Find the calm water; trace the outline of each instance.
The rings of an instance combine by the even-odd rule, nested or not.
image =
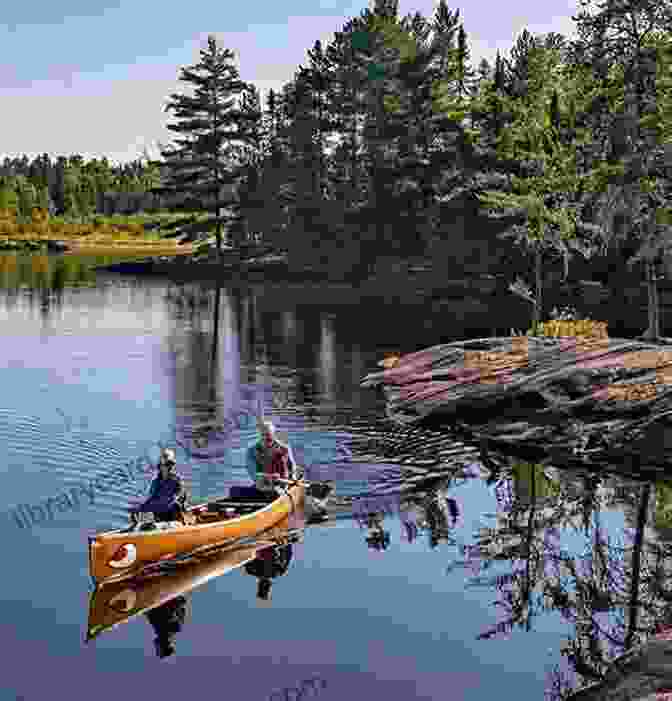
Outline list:
[[[90,591],[85,539],[96,530],[125,525],[128,502],[145,496],[147,484],[144,473],[85,494],[90,481],[144,455],[156,460],[160,445],[178,445],[178,461],[195,500],[223,493],[229,486],[247,482],[242,453],[256,436],[250,414],[259,398],[312,476],[335,478],[339,495],[365,494],[384,473],[389,483],[409,476],[384,437],[374,435],[384,409],[381,397],[358,384],[387,350],[409,351],[486,329],[446,328],[446,306],[436,318],[397,306],[318,308],[299,290],[258,289],[242,292],[90,272],[91,259],[0,255],[0,451],[6,567],[1,596],[3,668],[0,699],[52,699],[55,688],[71,701],[159,696],[168,700],[203,694],[262,701],[318,676],[324,687],[303,698],[462,699],[543,699],[552,684],[554,670],[570,676],[572,668],[561,651],[569,639],[581,648],[601,650],[593,666],[622,651],[625,640],[644,639],[666,607],[651,594],[632,603],[633,569],[649,566],[655,551],[665,563],[668,491],[662,483],[649,488],[609,478],[592,491],[582,475],[517,466],[488,481],[486,469],[470,459],[469,476],[448,483],[448,493],[458,511],[455,525],[443,531],[413,518],[410,506],[400,516],[394,486],[383,525],[391,537],[387,550],[368,548],[363,527],[347,515],[328,527],[307,528],[285,575],[274,583],[270,607],[256,605],[256,579],[238,570],[215,579],[188,595],[188,612],[172,658],[158,659],[153,646],[153,630],[142,615],[84,645]],[[586,594],[588,581],[612,594],[607,606]],[[640,631],[632,638],[632,613],[647,604],[635,622]],[[635,557],[637,534],[643,537],[645,554]],[[417,441],[410,458],[424,452]],[[272,698],[298,698],[292,691]],[[49,498],[61,500],[47,512]]]

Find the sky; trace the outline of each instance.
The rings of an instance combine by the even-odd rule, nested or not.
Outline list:
[[[307,52],[318,38],[326,45],[346,22],[368,6],[368,0],[285,0],[281,2],[234,2],[218,0],[197,0],[186,5],[160,0],[61,0],[51,3],[12,2],[3,7],[0,34],[0,157],[47,153],[53,157],[78,153],[87,158],[107,156],[111,162],[126,162],[141,156],[144,149],[157,156],[157,143],[169,144],[173,135],[164,127],[172,118],[164,109],[169,94],[184,91],[177,79],[180,67],[196,63],[210,33],[235,53],[242,80],[256,84],[263,97],[270,88],[279,89],[290,80],[299,64],[307,65]],[[524,28],[536,35],[552,31],[575,37],[576,0],[469,0],[462,5],[447,3],[451,11],[459,9],[472,53],[472,63],[475,68],[483,56],[492,62],[498,50],[506,56]],[[437,0],[399,0],[399,16],[418,11],[431,19]]]

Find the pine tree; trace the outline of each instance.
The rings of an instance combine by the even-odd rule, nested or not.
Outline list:
[[[602,152],[595,154],[595,158],[606,157],[612,164],[622,167],[618,177],[607,177],[604,195],[598,198],[597,215],[614,241],[620,243],[628,236],[639,241],[639,248],[629,264],[643,260],[649,295],[648,313],[649,325],[643,336],[652,340],[659,336],[659,323],[656,268],[670,248],[664,203],[669,201],[669,176],[664,173],[664,156],[666,137],[664,117],[669,98],[669,81],[665,79],[670,34],[669,29],[672,24],[672,6],[652,0],[622,0],[603,4],[594,15],[585,9],[575,17],[579,38],[571,47],[574,64],[589,65],[602,80],[594,100],[595,120],[601,119],[609,125],[608,131],[602,130]],[[590,3],[581,0],[581,5],[587,9]]]
[[[14,186],[16,190],[18,199],[18,214],[23,222],[28,222],[31,217],[33,208],[36,204],[37,195],[35,187],[26,176],[17,176],[14,180]]]
[[[67,218],[73,220],[80,218],[79,185],[79,180],[77,171],[71,165],[65,167],[63,174],[63,207],[62,214]]]
[[[202,208],[213,210],[213,215],[201,227],[206,230],[215,223],[217,257],[221,253],[223,213],[221,209],[232,204],[230,197],[223,196],[224,186],[238,183],[241,176],[240,168],[232,165],[232,147],[255,143],[248,128],[251,118],[243,113],[235,100],[252,87],[239,79],[238,69],[232,62],[234,55],[230,50],[218,47],[215,37],[209,36],[207,48],[200,52],[201,59],[197,64],[180,70],[179,80],[195,89],[192,95],[172,94],[165,109],[173,113],[176,121],[167,125],[168,129],[180,135],[172,147],[162,153],[170,175],[165,190],[185,194],[200,202]]]
[[[260,172],[263,157],[262,142],[262,113],[260,96],[256,87],[242,93],[240,109],[247,122],[249,141],[244,145],[234,149],[234,161],[242,176],[238,185],[236,201],[231,208],[235,212],[232,218],[230,230],[238,246],[249,241],[250,234],[256,234],[263,228],[265,216],[260,185]]]
[[[53,209],[53,204],[51,200],[48,187],[44,186],[37,189],[37,195],[36,206],[42,210],[47,214],[51,213]]]
[[[18,213],[19,207],[19,199],[13,183],[10,177],[6,176],[0,176],[0,212],[6,213],[10,216],[14,216]]]
[[[467,36],[462,23],[458,31],[458,36],[455,60],[456,64],[456,76],[458,95],[463,98],[471,95],[474,86],[476,75],[470,66],[469,62],[470,58],[470,53],[467,42]]]
[[[561,122],[560,99],[567,104],[567,112],[581,86],[573,83],[570,74],[557,49],[545,47],[523,32],[523,40],[518,43],[515,58],[518,82],[514,82],[513,97],[503,98],[504,106],[513,118],[498,140],[498,150],[503,157],[521,162],[524,166],[520,176],[510,176],[510,191],[485,190],[478,196],[481,202],[497,211],[523,211],[526,223],[505,232],[504,237],[512,237],[519,243],[532,250],[534,257],[535,290],[533,324],[541,322],[543,310],[543,288],[542,265],[544,252],[551,250],[560,251],[565,258],[565,274],[567,274],[567,256],[572,248],[588,256],[598,249],[597,244],[576,237],[581,208],[580,193],[592,174],[581,173],[578,165],[580,145],[591,139],[590,135],[573,124],[567,125],[576,132],[568,138],[555,126]],[[527,47],[527,53],[522,53],[522,46]]]
[[[67,160],[64,156],[59,156],[53,168],[53,180],[54,178],[52,193],[57,215],[63,215],[66,209],[65,196],[65,176]]]

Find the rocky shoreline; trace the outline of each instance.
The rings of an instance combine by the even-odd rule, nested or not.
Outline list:
[[[361,387],[382,387],[387,400],[387,415],[398,424],[453,428],[476,443],[485,444],[509,454],[525,454],[526,459],[550,460],[555,464],[586,463],[607,467],[628,466],[635,472],[665,470],[670,461],[668,416],[672,405],[672,345],[667,337],[654,342],[597,336],[583,339],[543,337],[487,338],[438,345],[400,357],[386,369],[366,375]]]

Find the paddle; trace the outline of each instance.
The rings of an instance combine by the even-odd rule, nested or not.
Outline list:
[[[310,481],[298,478],[291,480],[275,477],[273,481],[281,484],[292,485],[299,483],[303,483],[309,495],[313,497],[313,498],[324,499],[335,491],[335,487],[333,482],[326,482]],[[317,495],[324,492],[325,496],[319,496]]]
[[[305,501],[312,513],[311,518],[326,519],[328,516],[327,502],[335,490],[334,484],[327,483],[309,482],[305,480],[287,480],[280,478],[275,478],[274,482],[290,486],[300,483],[302,483],[306,486]]]

